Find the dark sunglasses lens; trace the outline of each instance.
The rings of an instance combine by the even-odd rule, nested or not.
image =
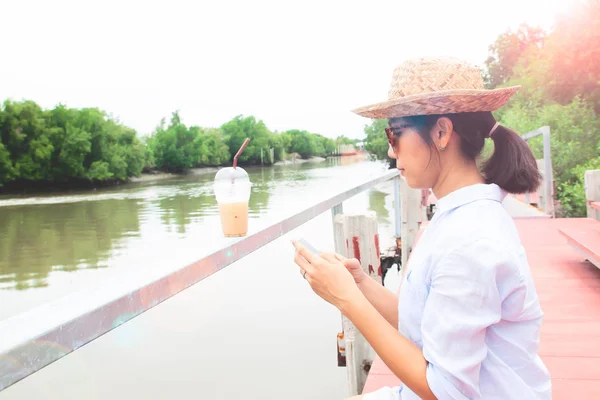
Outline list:
[[[388,141],[390,145],[394,148],[395,148],[396,140],[396,136],[392,128],[386,128],[385,130]]]

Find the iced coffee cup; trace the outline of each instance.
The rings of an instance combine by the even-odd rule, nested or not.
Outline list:
[[[248,175],[246,171],[239,167],[230,167],[220,169],[215,176],[214,187],[215,194],[219,209],[223,234],[227,237],[236,237],[245,236],[248,231],[248,206],[251,190],[251,183]]]

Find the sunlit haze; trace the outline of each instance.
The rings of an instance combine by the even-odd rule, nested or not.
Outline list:
[[[377,0],[356,2],[307,0],[299,2],[269,1],[114,1],[21,0],[3,2],[0,17],[0,36],[3,40],[0,67],[0,99],[30,99],[47,108],[61,102],[70,107],[100,107],[143,135],[150,133],[163,117],[178,109],[185,123],[209,127],[220,125],[238,114],[253,115],[263,120],[271,130],[302,129],[332,137],[343,135],[360,139],[366,120],[352,113],[350,109],[385,99],[392,70],[396,64],[406,58],[421,55],[451,55],[482,65],[488,54],[488,48],[499,34],[524,22],[549,29],[556,13],[563,12],[574,0],[506,0],[500,3],[471,0],[443,1],[399,1]]]

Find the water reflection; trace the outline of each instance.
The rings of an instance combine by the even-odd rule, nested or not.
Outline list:
[[[217,212],[217,205],[214,196],[201,193],[195,196],[191,196],[187,194],[180,194],[173,196],[162,198],[156,202],[161,210],[161,221],[168,227],[176,227],[178,234],[186,234],[186,226],[192,223],[200,220],[203,215],[211,215]]]
[[[373,189],[368,192],[369,209],[376,212],[377,216],[377,222],[381,224],[389,224],[390,218],[390,214],[386,205],[386,198],[388,195],[387,193]]]
[[[3,197],[0,201],[0,289],[16,289],[41,288],[59,282],[63,285],[73,279],[64,276],[50,280],[53,271],[74,272],[108,267],[139,268],[152,267],[159,262],[147,255],[152,252],[141,249],[148,245],[160,253],[162,247],[186,253],[191,260],[205,248],[220,228],[217,205],[213,189],[214,173],[183,176],[162,181],[144,182],[93,191],[33,197]],[[253,186],[249,204],[249,212],[253,228],[268,222],[274,222],[292,212],[301,210],[309,204],[333,195],[354,184],[386,170],[373,163],[358,164],[360,159],[332,159],[322,163],[302,163],[284,166],[246,168]],[[386,193],[372,190],[368,195],[368,207],[376,212],[380,223],[389,223],[389,216],[386,206]],[[89,278],[76,279],[78,287]]]
[[[158,199],[151,203],[158,206],[162,222],[168,231],[172,232],[174,227],[177,233],[181,235],[186,234],[191,224],[201,224],[205,216],[216,216],[219,212],[213,189],[213,176],[198,179],[193,178],[169,182],[167,190],[163,190],[158,195]],[[256,218],[263,214],[268,209],[271,189],[275,174],[272,168],[261,168],[248,171],[252,182],[252,190],[249,205],[249,218]]]
[[[21,290],[29,288],[47,286],[47,279],[51,271],[72,271],[90,268],[102,268],[109,253],[119,247],[119,240],[126,237],[135,237],[139,235],[139,222],[140,202],[135,199],[88,201],[75,203],[6,207],[0,208],[0,288]]]
[[[268,168],[249,168],[247,169],[252,185],[252,189],[249,204],[249,214],[251,218],[255,218],[263,214],[268,209],[270,196],[275,181],[282,179],[283,175],[281,174],[277,174],[275,168],[270,167]]]

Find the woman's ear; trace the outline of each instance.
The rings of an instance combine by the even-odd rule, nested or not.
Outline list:
[[[453,132],[453,123],[449,118],[445,117],[440,117],[437,121],[432,131],[432,139],[436,146],[440,150],[445,150],[449,143]]]

